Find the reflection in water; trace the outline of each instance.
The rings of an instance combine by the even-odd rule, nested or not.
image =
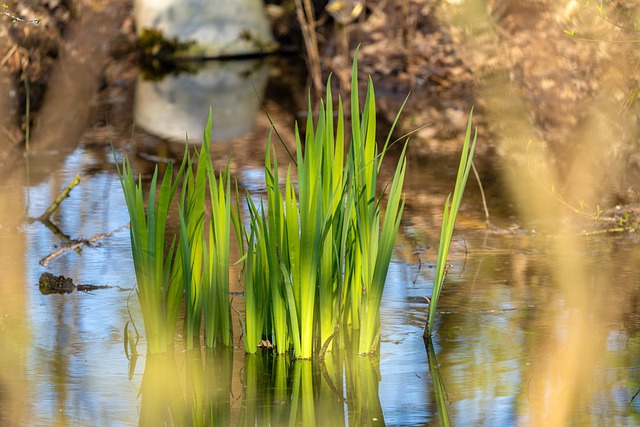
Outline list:
[[[185,358],[180,360],[181,370],[177,361],[172,354],[148,354],[140,391],[140,408],[139,425],[144,426],[175,425],[230,425],[231,417],[233,350],[228,348],[208,349],[204,357],[200,351],[194,350],[183,354]]]
[[[152,426],[171,425],[173,419],[176,425],[186,425],[188,419],[185,398],[179,379],[176,363],[169,354],[164,355],[148,354],[144,373],[140,389],[140,400],[141,398],[139,425]]]
[[[518,425],[533,422],[537,408],[548,407],[551,412],[560,409],[559,402],[540,395],[539,384],[546,395],[573,391],[569,381],[571,372],[589,369],[588,375],[578,378],[573,419],[578,425],[602,425],[603,420],[619,420],[619,425],[636,425],[640,420],[640,402],[629,403],[640,386],[640,379],[636,374],[640,344],[635,335],[639,325],[637,296],[640,292],[639,252],[636,239],[622,236],[605,240],[597,239],[582,240],[579,253],[574,256],[563,252],[549,252],[565,237],[518,235],[507,236],[468,232],[464,233],[465,246],[452,256],[453,267],[446,287],[434,341],[442,378],[446,386],[449,416],[453,425]],[[434,391],[416,377],[425,375],[416,360],[421,354],[412,341],[426,319],[426,303],[420,301],[419,295],[429,295],[433,270],[425,265],[420,271],[415,264],[393,264],[388,286],[383,299],[382,378],[380,393],[386,419],[389,424],[422,425],[426,422],[413,417],[438,413],[433,403]],[[556,262],[574,263],[579,258],[585,285],[597,304],[583,326],[590,328],[586,354],[573,358],[571,343],[577,336],[571,319],[580,313],[557,278]],[[388,390],[406,390],[405,396],[411,396],[413,413],[402,412],[402,422],[397,422],[398,404]],[[413,390],[420,386],[428,399],[422,402]],[[600,350],[599,356],[594,366],[587,363]]]
[[[453,257],[454,268],[451,272],[435,340],[442,375],[446,383],[453,425],[516,425],[531,412],[532,382],[542,377],[543,367],[551,362],[554,355],[540,351],[549,339],[567,339],[566,329],[557,330],[556,319],[544,308],[556,302],[566,304],[564,293],[556,284],[550,262],[555,258],[535,249],[541,243],[548,243],[547,238],[528,236],[477,235],[467,232],[465,238],[468,254],[465,259]],[[421,352],[412,346],[413,337],[418,334],[426,318],[426,304],[419,299],[419,295],[428,295],[431,279],[429,266],[423,266],[424,278],[415,265],[395,265],[384,298],[381,400],[385,409],[385,420],[397,415],[400,406],[389,390],[405,390],[404,396],[410,396],[413,410],[411,414],[404,412],[401,419],[408,425],[419,425],[425,421],[406,422],[430,407],[428,402],[421,402],[413,387],[424,387],[417,378],[423,372],[416,361]],[[597,390],[593,405],[579,406],[587,425],[592,425],[595,414],[607,413],[626,420],[638,419],[638,409],[625,407],[639,386],[637,377],[627,373],[638,364],[637,349],[640,344],[611,323],[605,323],[607,350],[605,361],[597,367],[594,379],[586,390]],[[612,246],[610,241],[589,241],[581,254],[589,268],[584,271],[593,287],[617,282],[600,301],[602,307],[624,307],[626,295],[639,293],[640,275],[632,266],[637,264],[638,252],[627,238],[621,236]],[[435,406],[426,413],[437,413]],[[598,329],[593,329],[595,339]]]
[[[318,363],[306,360],[292,360],[286,356],[276,356],[267,352],[244,356],[243,360],[235,356],[235,362],[242,365],[239,371],[234,368],[234,349],[218,348],[202,352],[197,350],[171,355],[147,355],[140,393],[141,399],[139,426],[175,425],[265,425],[280,426],[291,425],[314,426],[366,426],[385,425],[378,392],[380,374],[378,358],[339,355],[331,352],[324,361]]]
[[[429,365],[429,372],[431,376],[434,390],[434,398],[436,402],[439,422],[441,426],[449,426],[451,425],[448,412],[448,401],[445,384],[444,383],[441,376],[433,343],[430,337],[425,337],[425,348],[426,348]]]
[[[240,61],[206,61],[196,74],[167,75],[159,81],[148,81],[139,76],[137,84],[134,110],[135,122],[148,132],[165,139],[183,142],[187,134],[191,143],[201,142],[203,125],[206,121],[206,111],[210,105],[213,111],[213,139],[220,141],[228,140],[243,135],[252,128],[261,98],[265,89],[270,67],[266,60],[253,59]]]

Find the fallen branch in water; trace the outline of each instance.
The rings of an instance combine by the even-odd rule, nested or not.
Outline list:
[[[69,196],[70,191],[79,184],[81,179],[79,173],[62,191],[55,200],[40,217],[36,218],[35,220],[43,222],[48,221],[52,214],[57,210],[64,199]]]
[[[109,237],[115,233],[123,230],[129,228],[129,224],[121,227],[108,233],[103,233],[92,237],[88,239],[76,240],[71,245],[63,247],[40,260],[40,264],[44,267],[48,267],[51,262],[58,257],[67,252],[78,248],[84,246],[92,246],[96,242],[105,238]]]

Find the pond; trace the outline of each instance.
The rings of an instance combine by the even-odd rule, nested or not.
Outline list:
[[[80,137],[18,163],[14,171],[3,171],[0,187],[0,284],[0,425],[348,425],[439,426],[445,409],[453,425],[640,425],[640,342],[636,336],[640,323],[640,248],[636,233],[586,235],[598,224],[571,220],[557,195],[540,195],[530,182],[521,195],[509,190],[504,176],[513,177],[494,155],[477,158],[493,227],[486,227],[481,192],[472,176],[465,195],[449,259],[452,266],[445,285],[431,347],[422,338],[432,286],[443,203],[453,186],[458,157],[410,152],[405,192],[407,205],[383,297],[379,356],[358,358],[346,350],[317,363],[264,354],[245,356],[239,330],[243,295],[234,296],[234,348],[185,352],[180,341],[168,357],[146,355],[143,335],[132,358],[125,350],[125,326],[131,321],[142,331],[142,318],[134,289],[135,281],[128,231],[128,216],[109,143],[134,159],[135,168],[148,178],[154,164],[180,157],[185,144],[178,142],[186,132],[194,142],[206,118],[207,90],[223,103],[215,107],[214,132],[223,137],[212,146],[216,165],[222,167],[230,153],[232,174],[257,196],[265,191],[261,173],[269,124],[251,89],[250,94],[233,92],[236,76],[257,75],[255,90],[264,96],[266,110],[288,141],[294,119],[304,119],[305,100],[293,95],[301,92],[300,65],[286,58],[267,63],[211,64],[197,75],[183,74],[152,82],[139,80],[126,111],[115,111],[104,98],[93,106],[89,125]],[[44,271],[73,278],[74,283],[110,286],[88,292],[44,296],[36,285]],[[82,179],[47,223],[35,220],[78,173]],[[44,262],[50,255],[73,242],[78,246]],[[390,174],[394,166],[391,158],[382,174]],[[241,100],[248,100],[248,107],[235,111]],[[133,118],[137,124],[131,145]],[[77,242],[99,236],[94,242]],[[192,89],[195,100],[186,99]]]

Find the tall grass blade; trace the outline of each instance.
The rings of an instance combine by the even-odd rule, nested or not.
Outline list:
[[[183,279],[185,291],[185,340],[186,348],[190,349],[199,344],[203,305],[203,285],[204,273],[203,269],[204,253],[204,203],[206,187],[206,171],[204,167],[199,167],[195,171],[194,158],[187,153],[187,165],[182,190],[180,206],[180,235],[182,256]]]
[[[208,225],[208,245],[203,245],[205,252],[205,277],[203,289],[203,302],[205,333],[205,339],[207,347],[213,347],[216,341],[227,347],[232,345],[231,309],[229,294],[229,271],[230,231],[232,222],[229,161],[224,172],[218,179],[215,173],[211,157],[209,153],[211,128],[212,124],[212,113],[210,109],[209,118],[206,126],[200,158],[201,167],[205,167],[210,199],[211,215]]]
[[[432,334],[438,303],[442,290],[448,267],[446,263],[457,216],[468,177],[470,172],[477,139],[477,131],[471,139],[472,123],[472,117],[473,111],[471,111],[469,117],[465,138],[455,184],[453,195],[449,195],[445,203],[441,231],[437,262],[432,296],[430,300],[428,318],[423,335],[426,337]]]

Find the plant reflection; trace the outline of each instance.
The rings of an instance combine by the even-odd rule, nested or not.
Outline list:
[[[172,355],[147,355],[140,393],[139,426],[176,425],[204,426],[209,425],[285,425],[376,426],[385,424],[378,392],[380,378],[379,357],[358,357],[355,351],[329,352],[323,361],[293,360],[288,356],[279,356],[266,352],[245,355],[243,365],[234,369],[234,349],[216,348],[205,351],[196,350]]]
[[[139,426],[178,425],[202,426],[207,425],[230,425],[233,354],[231,349],[224,348],[208,349],[204,354],[197,350],[186,352],[184,360],[177,361],[175,355],[147,355],[147,359],[140,392],[141,399]],[[183,365],[184,369],[178,368]]]
[[[425,340],[425,346],[427,354],[429,366],[429,372],[432,379],[435,399],[437,407],[437,412],[440,426],[451,426],[448,412],[447,393],[442,379],[440,375],[439,368],[434,347],[431,338],[427,337]]]
[[[186,402],[181,390],[177,366],[171,354],[148,354],[140,391],[141,401],[140,408],[139,425],[144,426],[180,424],[186,420]]]

